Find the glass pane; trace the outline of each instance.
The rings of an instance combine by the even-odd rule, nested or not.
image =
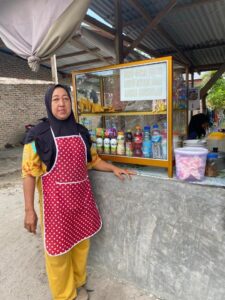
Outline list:
[[[168,100],[167,71],[167,62],[158,63],[126,67],[120,69],[100,71],[96,72],[77,75],[76,80],[78,107],[78,112],[81,116],[79,121],[90,131],[93,140],[99,154],[107,154],[146,158],[163,159],[167,159],[167,104]]]
[[[173,78],[173,147],[174,149],[182,146],[182,141],[186,134],[187,120],[187,86],[186,81],[184,75],[185,70],[184,69],[181,65],[176,64],[174,65]]]

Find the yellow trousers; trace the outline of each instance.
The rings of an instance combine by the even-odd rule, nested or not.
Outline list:
[[[86,280],[86,269],[88,254],[91,240],[87,239],[78,244],[67,253],[59,256],[50,256],[45,252],[46,267],[49,283],[52,295],[54,300],[73,300],[77,295],[77,288],[85,284]]]
[[[77,295],[77,288],[85,284],[87,275],[86,271],[87,261],[90,245],[90,239],[86,239],[74,247],[68,252],[62,255],[58,256],[49,256],[45,251],[45,256],[46,268],[50,289],[52,294],[53,300],[73,300]],[[40,216],[41,225],[42,233],[43,235],[43,208],[41,183],[38,179],[37,185],[39,194]]]

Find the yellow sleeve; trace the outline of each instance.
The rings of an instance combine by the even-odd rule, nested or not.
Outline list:
[[[94,167],[101,159],[98,155],[96,150],[92,145],[91,150],[92,161],[87,164],[88,169],[90,169]]]
[[[45,174],[47,169],[45,164],[41,161],[39,156],[36,151],[35,143],[33,142],[29,144],[27,144],[25,145],[23,150],[22,165],[22,178],[24,178],[29,175],[34,177],[38,177],[44,174],[44,172]]]

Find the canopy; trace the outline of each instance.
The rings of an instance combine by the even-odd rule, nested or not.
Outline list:
[[[80,26],[90,3],[90,0],[63,0],[65,1],[57,0],[37,0],[0,0],[0,4],[1,8],[0,13],[0,37],[8,48],[21,57],[27,59],[29,65],[33,71],[38,71],[40,62],[45,59],[54,54],[56,50],[60,48],[74,33]]]

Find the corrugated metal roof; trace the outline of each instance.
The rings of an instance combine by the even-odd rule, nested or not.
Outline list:
[[[175,45],[196,65],[212,64],[216,64],[225,62],[225,47],[205,48],[208,46],[219,44],[225,44],[225,0],[203,1],[179,0],[176,5],[161,21],[159,25],[167,35],[175,41]],[[125,34],[135,40],[149,23],[143,16],[131,3],[133,1],[122,0],[123,22],[126,24],[134,22],[124,28]],[[159,54],[164,55],[171,53],[176,57],[176,51],[173,43],[169,41],[157,30],[153,30],[145,36],[141,43],[149,49],[159,51]],[[106,19],[110,24],[114,25],[114,10],[113,1],[105,0],[94,0],[91,4],[90,8],[104,19]],[[140,0],[135,2],[139,4],[148,15],[153,18],[168,5],[169,0],[162,0],[158,1],[152,0]],[[196,49],[203,48],[200,50]],[[189,51],[185,50],[192,49]]]
[[[176,5],[160,22],[158,26],[145,35],[138,48],[150,53],[154,53],[158,56],[172,55],[176,58],[183,59],[187,58],[194,67],[206,65],[215,65],[225,63],[225,0],[178,0]],[[115,27],[115,1],[107,0],[93,0],[89,8],[106,21],[112,25],[112,29],[103,28],[103,25],[93,25],[88,28],[91,30],[74,41],[66,43],[61,49],[56,52],[58,58],[57,65],[62,72],[70,72],[71,69],[80,69],[96,67],[109,63],[115,62],[115,54],[113,42],[113,31]],[[138,8],[131,4],[133,2],[145,11],[143,13],[153,18],[169,4],[170,0],[121,0],[122,6],[122,16],[124,25],[123,30],[129,43],[137,39],[149,23]],[[85,50],[96,48],[99,50],[91,52]],[[78,55],[64,57],[64,55],[78,53]],[[131,53],[127,60],[136,58]],[[49,66],[49,62],[44,63]],[[1,44],[0,48],[4,48]]]

